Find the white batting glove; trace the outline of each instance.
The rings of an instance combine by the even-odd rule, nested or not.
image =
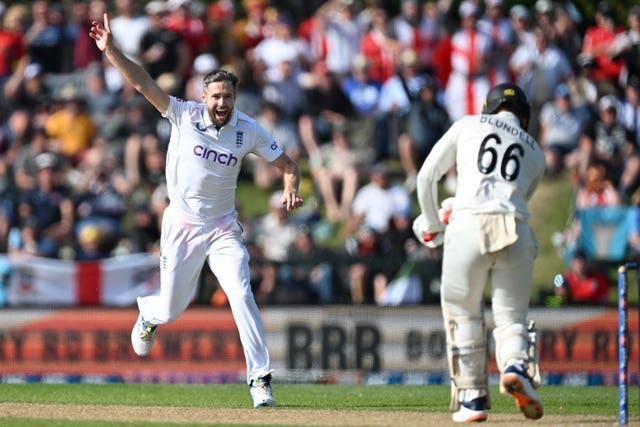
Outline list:
[[[441,204],[441,208],[439,209],[438,214],[440,221],[444,224],[449,224],[450,218],[452,213],[455,197],[450,197],[443,200]]]
[[[414,234],[421,243],[426,246],[430,248],[434,249],[443,244],[444,237],[442,232],[430,232],[426,231],[425,224],[425,217],[421,214],[415,218],[412,229],[413,229]]]

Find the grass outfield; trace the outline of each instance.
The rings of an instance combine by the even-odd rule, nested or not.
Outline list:
[[[0,426],[128,426],[157,426],[224,425],[243,426],[266,425],[274,426],[309,425],[340,426],[433,426],[452,425],[448,409],[449,387],[440,385],[418,386],[287,385],[274,383],[274,393],[278,401],[278,408],[251,409],[247,386],[241,385],[109,384],[0,384]],[[497,386],[491,388],[493,406],[488,424],[511,425],[522,423],[534,425],[569,425],[610,426],[618,423],[617,407],[618,387],[547,386],[539,389],[545,408],[545,415],[539,422],[527,421],[517,411],[512,400],[498,394]],[[632,387],[629,394],[629,423],[638,425],[638,388]]]

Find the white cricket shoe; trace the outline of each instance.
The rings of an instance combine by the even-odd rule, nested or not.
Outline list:
[[[462,423],[479,422],[483,422],[487,420],[488,416],[488,397],[484,391],[484,395],[468,401],[465,400],[461,402],[458,410],[451,415],[454,422]]]
[[[149,354],[153,345],[156,331],[158,325],[150,325],[145,322],[141,314],[140,313],[132,330],[131,339],[132,347],[137,355],[143,357]]]
[[[253,400],[253,404],[254,408],[263,407],[272,407],[276,406],[276,402],[272,394],[272,390],[270,385],[271,375],[269,374],[265,376],[250,381],[250,393]]]
[[[517,407],[524,415],[527,419],[539,419],[544,415],[543,406],[541,400],[534,388],[529,377],[523,367],[519,365],[509,365],[506,369],[500,381],[500,392],[504,395],[510,396],[514,398]]]

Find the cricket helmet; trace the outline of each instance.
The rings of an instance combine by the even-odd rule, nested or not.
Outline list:
[[[526,130],[530,117],[530,106],[526,96],[522,89],[516,85],[511,83],[503,83],[495,86],[489,91],[483,103],[482,110],[482,114],[493,114],[502,109],[510,111],[517,115],[520,120],[522,128]]]

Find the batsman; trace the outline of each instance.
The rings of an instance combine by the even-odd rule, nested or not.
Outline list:
[[[481,114],[466,116],[456,121],[436,144],[418,172],[417,195],[421,212],[413,224],[414,233],[423,244],[433,247],[443,243],[441,290],[441,304],[447,341],[447,353],[451,385],[451,406],[453,422],[477,422],[487,420],[491,405],[488,386],[487,325],[484,316],[484,289],[490,284],[496,360],[500,373],[500,393],[514,398],[517,407],[529,420],[543,417],[543,405],[535,389],[540,385],[534,326],[528,320],[533,265],[537,252],[537,243],[528,222],[529,214],[527,204],[541,181],[545,168],[544,156],[538,142],[526,132],[530,115],[530,107],[524,92],[515,84],[503,83],[492,88],[486,96]],[[456,170],[458,183],[454,196],[439,203],[438,182],[453,166]]]

